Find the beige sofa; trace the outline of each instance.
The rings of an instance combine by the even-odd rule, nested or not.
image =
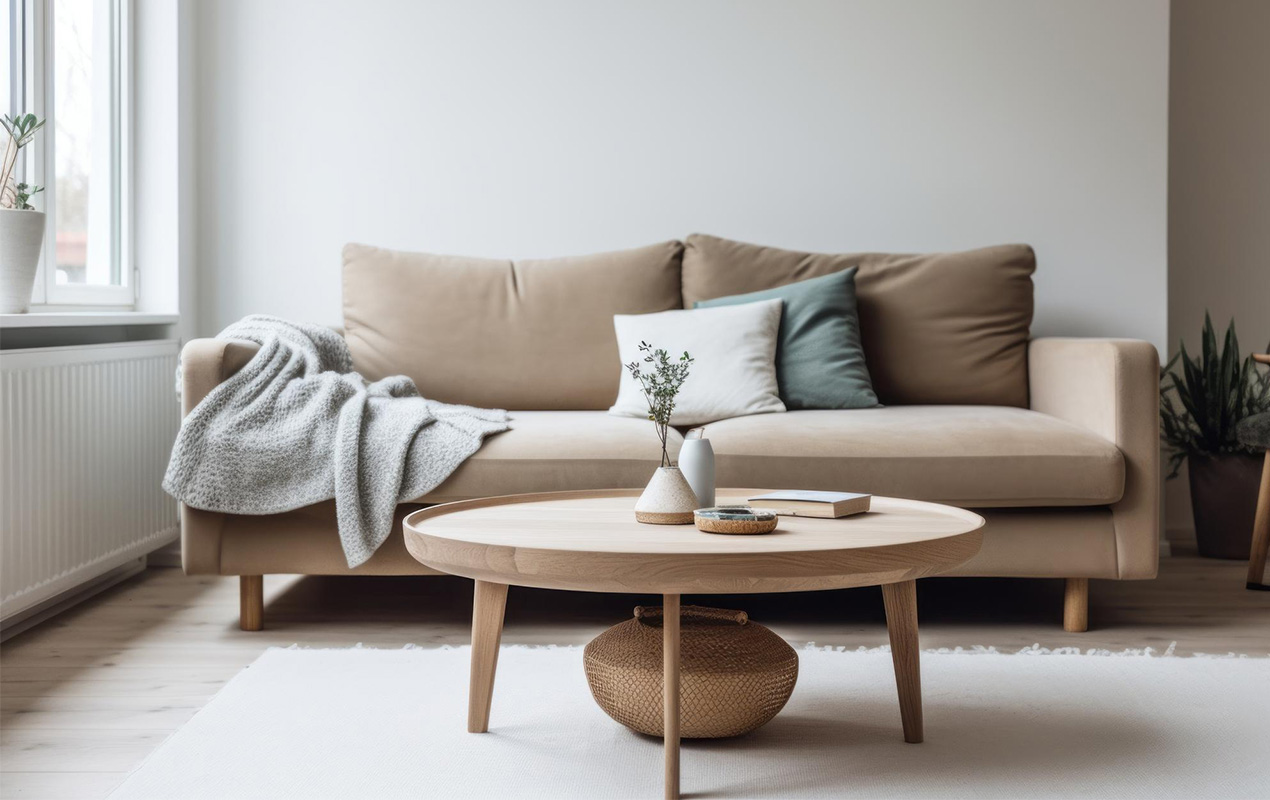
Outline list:
[[[1025,245],[926,256],[805,254],[695,235],[686,240],[616,253],[545,261],[513,262],[396,253],[354,244],[345,249],[344,275],[345,334],[359,371],[371,378],[409,374],[428,398],[512,409],[512,430],[496,436],[433,492],[397,509],[399,517],[422,504],[520,492],[642,486],[658,463],[659,447],[646,421],[608,415],[621,376],[611,316],[691,306],[692,301],[776,286],[858,265],[857,285],[863,344],[881,407],[851,410],[799,410],[724,420],[708,425],[721,486],[850,490],[944,502],[977,510],[987,519],[982,551],[953,574],[1067,579],[1064,627],[1085,629],[1089,579],[1145,579],[1156,575],[1159,537],[1158,355],[1151,344],[1132,340],[1029,337],[1034,256]],[[182,507],[182,541],[185,572],[243,576],[243,627],[260,627],[260,576],[275,573],[393,575],[432,573],[407,554],[400,530],[365,565],[350,571],[341,551],[331,502],[270,516],[236,516]],[[257,347],[248,343],[205,339],[188,342],[181,356],[185,412],[252,357]]]

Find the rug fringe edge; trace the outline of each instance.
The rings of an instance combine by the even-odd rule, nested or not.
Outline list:
[[[1152,647],[1115,650],[1091,647],[1083,649],[1075,646],[1043,647],[1038,643],[1012,651],[981,645],[933,648],[924,649],[921,653],[936,655],[1058,656],[1166,658],[1229,659],[1259,659],[1270,658],[1270,654],[1226,653],[1195,653],[1188,655],[1176,654],[1177,641],[1173,641],[1162,651]],[[296,643],[286,646],[271,646],[266,650],[299,650],[321,652],[355,651],[468,650],[471,646],[446,644],[431,646],[408,643],[400,647],[375,647],[359,642],[349,647],[311,647]],[[844,646],[818,645],[812,640],[799,644],[790,643],[797,649],[807,652],[828,652],[863,655],[890,654],[890,646],[848,648]],[[546,645],[503,644],[500,650],[542,650],[581,651],[585,645]]]

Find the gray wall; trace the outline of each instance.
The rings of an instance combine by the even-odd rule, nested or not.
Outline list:
[[[264,312],[331,324],[340,322],[339,248],[349,240],[395,247],[488,256],[550,256],[628,247],[698,231],[808,250],[926,251],[1022,241],[1038,250],[1036,332],[1144,337],[1162,348],[1166,339],[1166,144],[1169,9],[1166,0],[1023,2],[1012,0],[905,0],[597,3],[586,0],[535,2],[339,2],[220,0],[198,4],[199,328],[209,334],[245,313]]]
[[[1195,353],[1205,310],[1209,310],[1220,333],[1233,316],[1243,350],[1264,349],[1270,340],[1270,3],[1265,0],[1174,0],[1171,39],[1169,179],[1169,292],[1168,319],[1170,354],[1182,338]],[[1194,535],[1184,475],[1168,485],[1166,522],[1171,537],[1182,539]]]

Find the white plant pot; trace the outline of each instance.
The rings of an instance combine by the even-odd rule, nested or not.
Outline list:
[[[635,515],[638,522],[654,524],[691,524],[693,520],[693,511],[698,508],[696,496],[680,470],[676,467],[661,467],[653,475],[645,489],[635,504]]]
[[[26,313],[29,309],[44,234],[46,218],[45,213],[30,210],[0,209],[0,313]]]

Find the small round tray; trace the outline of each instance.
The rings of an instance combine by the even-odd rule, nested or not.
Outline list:
[[[764,534],[772,532],[777,526],[778,519],[774,511],[763,509],[754,509],[748,506],[719,506],[694,511],[694,522],[698,530],[709,533],[745,535],[750,534]]]

